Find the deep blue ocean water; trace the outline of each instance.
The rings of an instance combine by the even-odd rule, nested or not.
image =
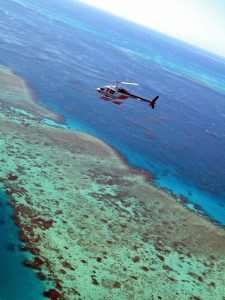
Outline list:
[[[0,300],[38,300],[43,299],[42,295],[43,287],[41,283],[37,280],[35,275],[33,271],[23,266],[22,261],[27,258],[26,253],[19,251],[22,245],[18,239],[18,230],[15,225],[12,219],[12,210],[9,206],[7,201],[6,196],[3,192],[0,192]]]
[[[0,4],[0,64],[7,65],[28,81],[42,104],[64,115],[68,126],[89,132],[101,138],[121,152],[131,165],[153,172],[156,177],[156,184],[170,189],[174,193],[186,196],[213,220],[225,225],[225,60],[202,50],[142,27],[136,25],[71,0],[60,1],[56,0],[7,0]],[[95,93],[95,88],[118,79],[139,82],[141,86],[130,89],[146,97],[161,96],[155,111],[150,110],[145,104],[131,101],[119,106],[101,101]]]

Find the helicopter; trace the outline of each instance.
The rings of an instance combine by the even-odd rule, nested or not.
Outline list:
[[[159,96],[154,97],[156,98],[151,99],[147,99],[137,95],[131,93],[126,89],[122,87],[119,86],[119,84],[132,85],[138,86],[140,84],[136,83],[121,81],[116,81],[116,85],[105,85],[107,86],[97,88],[96,91],[101,94],[101,99],[105,100],[106,101],[110,101],[115,104],[120,105],[126,100],[129,98],[132,98],[143,102],[147,102],[149,106],[153,109],[155,108],[156,102],[158,100]]]

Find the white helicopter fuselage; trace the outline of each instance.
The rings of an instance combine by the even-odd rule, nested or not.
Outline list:
[[[116,99],[122,94],[118,92],[118,88],[115,86],[105,86],[101,88],[97,88],[97,90],[102,96],[107,97],[112,99]]]

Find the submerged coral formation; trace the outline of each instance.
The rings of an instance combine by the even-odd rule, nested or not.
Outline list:
[[[37,103],[33,91],[29,88],[24,80],[19,77],[8,68],[0,65],[0,108],[5,110],[4,111],[7,115],[14,114],[19,114],[24,116],[24,122],[26,119],[41,119],[45,117],[53,120],[51,121],[61,121],[64,119],[60,116],[50,111]]]
[[[225,299],[225,231],[205,218],[189,210],[182,205],[180,200],[153,186],[144,175],[128,167],[115,151],[101,141],[91,136],[41,122],[41,118],[52,118],[57,121],[57,116],[43,108],[33,101],[32,95],[24,82],[9,70],[2,67],[0,73],[0,100],[0,144],[1,158],[0,181],[3,183],[15,212],[14,217],[16,223],[20,228],[20,237],[24,244],[23,249],[31,254],[23,264],[34,269],[39,279],[47,283],[43,297],[53,299],[84,300],[99,299],[172,300],[176,299],[187,300],[208,299],[221,300]],[[27,103],[21,105],[25,96]]]

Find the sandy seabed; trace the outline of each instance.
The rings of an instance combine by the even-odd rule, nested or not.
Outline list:
[[[160,300],[225,300],[225,233],[223,229],[203,217],[189,210],[182,205],[180,200],[153,186],[145,176],[128,166],[115,151],[101,141],[89,135],[74,132],[66,128],[58,128],[56,122],[46,124],[42,119],[47,118],[57,121],[59,117],[34,101],[32,93],[26,83],[7,68],[2,66],[0,72],[0,181],[9,196],[9,200],[15,211],[14,218],[16,223],[20,228],[20,237],[24,244],[24,248],[29,254],[24,264],[33,269],[39,279],[44,281],[47,289],[42,296],[51,299],[65,299],[70,300],[83,299],[108,300],[113,299]]]

